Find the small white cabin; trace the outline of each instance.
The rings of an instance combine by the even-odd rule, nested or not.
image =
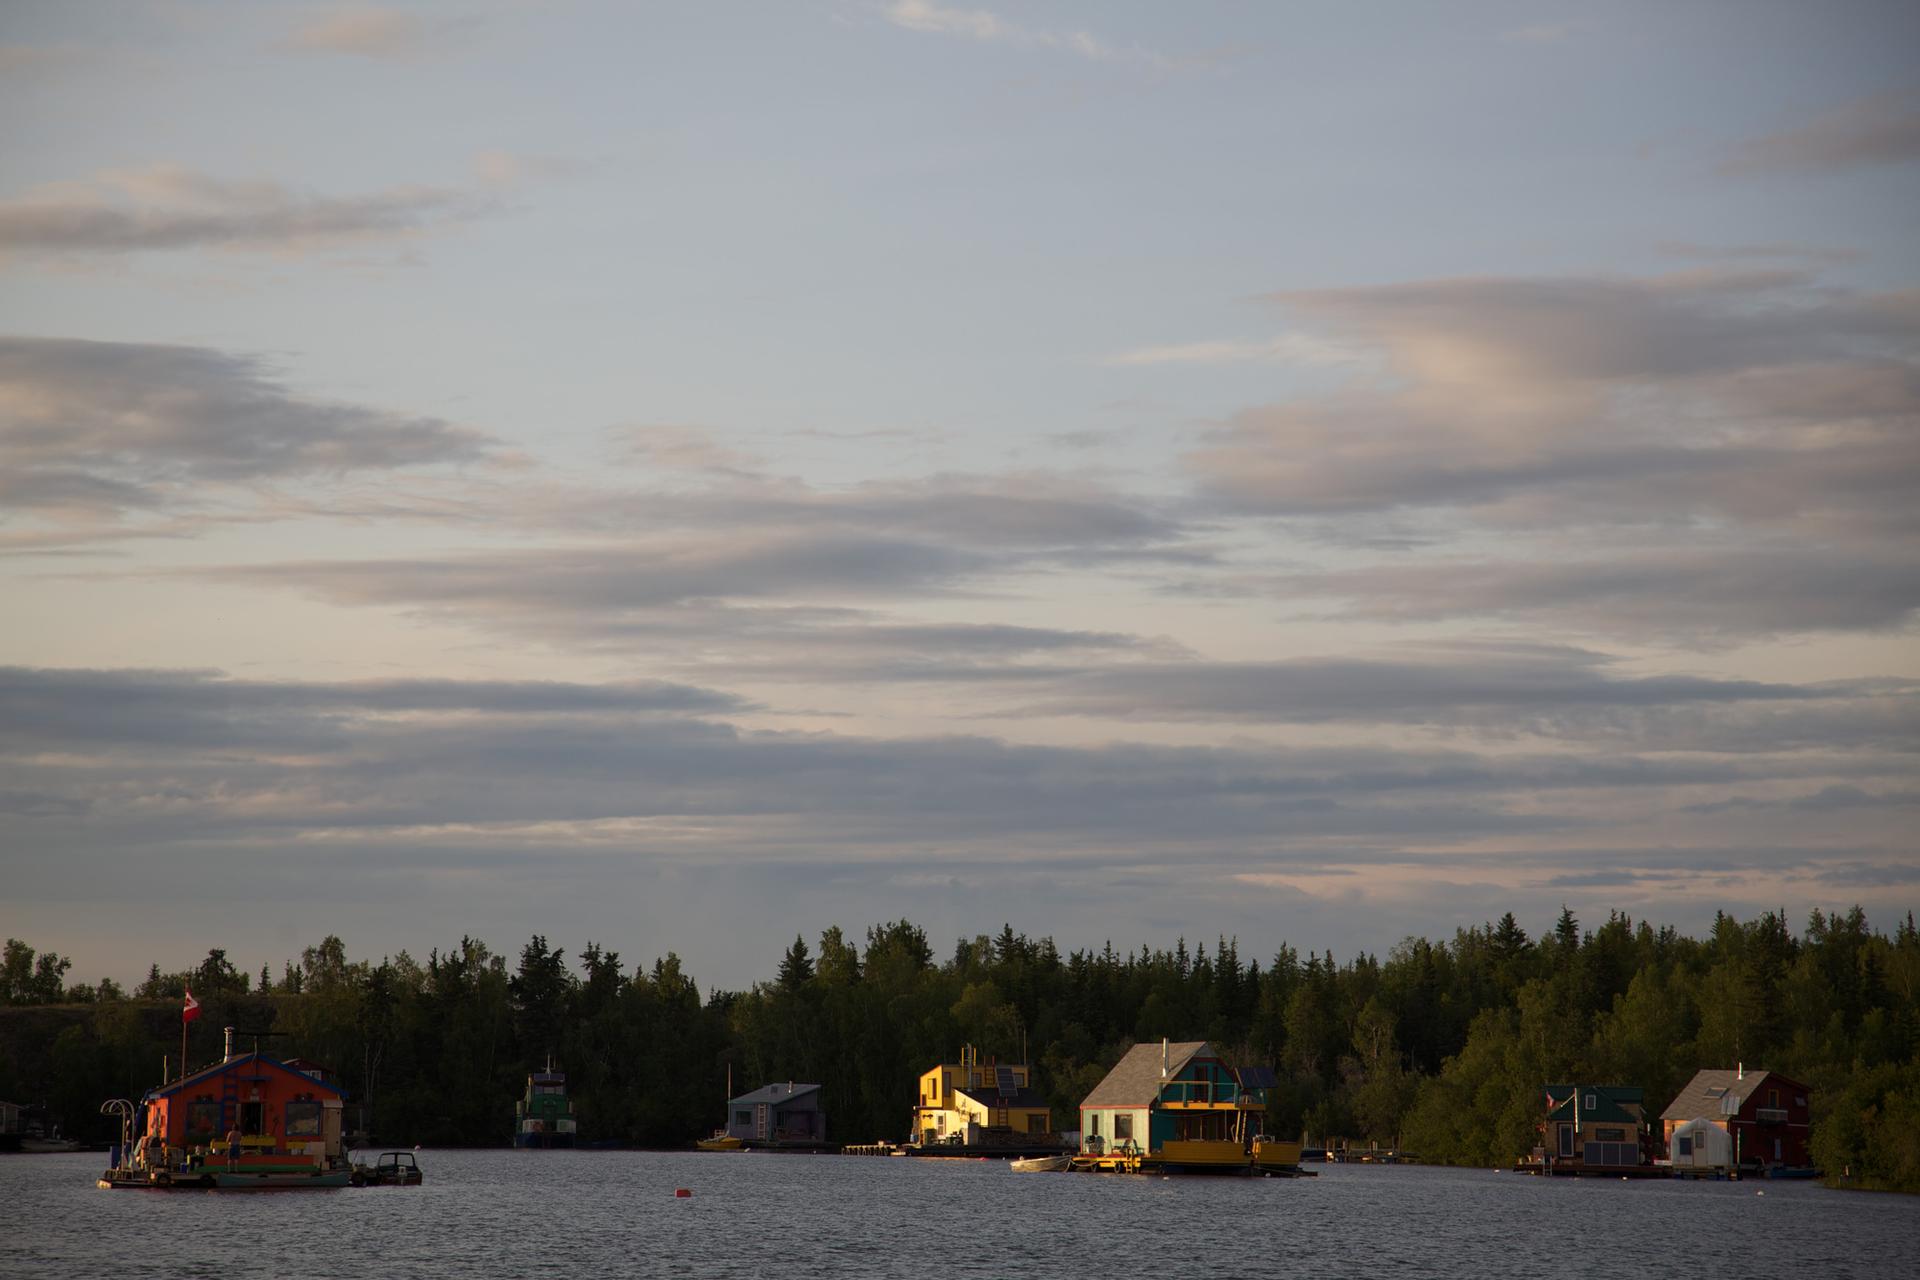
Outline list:
[[[1733,1165],[1732,1140],[1725,1130],[1708,1119],[1698,1118],[1675,1127],[1671,1136],[1668,1153],[1673,1169],[1727,1169]]]

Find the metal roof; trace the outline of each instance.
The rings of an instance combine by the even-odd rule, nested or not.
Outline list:
[[[1278,1087],[1279,1081],[1277,1074],[1272,1068],[1259,1066],[1239,1067],[1235,1073],[1241,1087],[1248,1090],[1269,1089]]]
[[[1566,1114],[1570,1105],[1578,1101],[1577,1119],[1581,1122],[1591,1121],[1610,1124],[1637,1123],[1642,1118],[1624,1109],[1627,1104],[1644,1105],[1644,1091],[1638,1087],[1599,1085],[1549,1084],[1544,1088],[1550,1104],[1549,1118],[1572,1119],[1576,1116]],[[1595,1105],[1590,1109],[1585,1105],[1585,1098],[1593,1096]]]
[[[782,1103],[820,1090],[822,1085],[815,1083],[779,1082],[730,1099],[732,1104]]]
[[[1020,1087],[1009,1093],[1000,1093],[997,1088],[981,1087],[961,1087],[955,1089],[955,1093],[965,1096],[979,1105],[989,1108],[1044,1109],[1049,1105],[1043,1096],[1031,1088]]]
[[[1163,1084],[1177,1075],[1189,1061],[1198,1056],[1215,1056],[1208,1042],[1183,1042],[1167,1044],[1149,1043],[1134,1045],[1083,1101],[1081,1107],[1132,1106],[1146,1105],[1156,1100]],[[1163,1046],[1166,1054],[1166,1075],[1162,1075]]]

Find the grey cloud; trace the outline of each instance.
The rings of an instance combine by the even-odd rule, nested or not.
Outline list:
[[[1920,537],[1920,443],[1920,295],[1823,288],[1799,273],[1707,271],[1653,279],[1455,280],[1276,294],[1269,297],[1341,337],[1380,347],[1399,379],[1394,385],[1355,384],[1334,395],[1246,409],[1227,420],[1186,457],[1203,509],[1292,519],[1297,530],[1339,543],[1399,536],[1409,548],[1477,533],[1563,534],[1546,546],[1558,563],[1465,566],[1407,557],[1406,567],[1335,571],[1278,583],[1284,591],[1352,593],[1354,613],[1372,616],[1459,616],[1476,608],[1546,610],[1610,632],[1724,634],[1899,625],[1916,602],[1913,575],[1888,540]],[[1613,558],[1567,554],[1595,531],[1620,546]],[[1627,528],[1675,555],[1637,554],[1618,534]]]
[[[1184,530],[1177,518],[1143,499],[1099,490],[1081,481],[1043,474],[1010,474],[997,476],[941,475],[914,482],[878,482],[840,490],[817,489],[755,476],[697,491],[645,492],[615,490],[558,492],[535,501],[530,516],[539,522],[597,532],[656,529],[665,524],[691,528],[779,527],[948,540],[967,547],[1012,549],[1061,557],[1193,554],[1174,550]]]
[[[1276,902],[1320,903],[1301,889],[1325,869],[1347,872],[1324,889],[1344,896],[1418,884],[1423,911],[1465,879],[1481,886],[1461,907],[1476,924],[1496,880],[1505,905],[1558,909],[1529,899],[1527,881],[1631,869],[1672,902],[1726,901],[1727,888],[1753,876],[1819,877],[1898,862],[1908,841],[1891,808],[1870,806],[1817,813],[1805,844],[1789,844],[1774,814],[1718,816],[1712,846],[1671,844],[1680,807],[1710,795],[1756,794],[1774,777],[1819,795],[1821,762],[1800,751],[1731,761],[1597,750],[1490,752],[1369,747],[1016,746],[986,738],[903,738],[748,732],[719,720],[727,695],[666,686],[490,685],[484,682],[276,683],[180,672],[0,671],[0,811],[10,900],[45,906],[84,899],[98,912],[103,881],[138,904],[172,901],[184,876],[224,902],[300,896],[316,905],[395,912],[394,928],[438,917],[485,924],[506,883],[522,920],[558,911],[614,913],[672,938],[673,919],[645,917],[651,901],[671,901],[681,922],[775,902],[838,910],[856,900],[884,919],[925,896],[930,875],[970,902],[1055,894],[1075,928],[1098,929],[1100,913],[1071,915],[1132,885],[1149,886],[1171,916],[1228,920],[1236,903],[1270,924]],[[1829,754],[1833,786],[1858,785],[1858,761]],[[470,872],[483,870],[491,888],[476,894]],[[712,911],[687,907],[701,893],[713,894]]]
[[[493,617],[582,615],[611,623],[626,613],[723,600],[811,598],[825,590],[872,598],[903,590],[934,591],[996,564],[982,554],[934,543],[802,533],[787,537],[750,534],[729,539],[707,537],[659,539],[625,545],[533,550],[435,559],[290,562],[259,569],[235,567],[213,572],[224,579],[267,585],[293,585],[335,602],[354,604],[398,604],[475,610]]]
[[[1828,111],[1802,125],[1742,142],[1718,166],[1722,173],[1735,176],[1832,174],[1920,160],[1920,101],[1907,93],[1885,93],[1851,102]]]
[[[534,717],[554,714],[575,716],[696,715],[743,711],[750,705],[728,693],[659,680],[589,685],[533,681],[386,680],[327,683],[231,679],[213,672],[0,668],[0,743],[27,752],[36,744],[87,743],[98,749],[143,748],[168,744],[218,749],[338,750],[347,742],[350,725],[365,718],[409,715]]]
[[[1910,343],[1920,331],[1920,317],[1901,295],[1861,295],[1816,287],[1801,273],[1785,271],[1707,272],[1644,279],[1566,278],[1467,278],[1340,289],[1283,291],[1264,297],[1356,337],[1383,342],[1425,378],[1447,376],[1441,363],[1422,365],[1419,351],[1426,342],[1445,343],[1447,358],[1470,357],[1461,372],[1527,380],[1660,379],[1852,353],[1856,341]],[[1474,368],[1482,360],[1498,361],[1496,369]]]
[[[1787,809],[1809,812],[1853,811],[1865,808],[1886,807],[1912,808],[1920,805],[1920,793],[1909,791],[1870,792],[1853,785],[1831,784],[1811,793],[1787,796],[1773,795],[1759,797],[1738,795],[1719,801],[1685,807],[1688,813],[1721,813],[1736,810]]]
[[[1312,724],[1334,721],[1416,723],[1466,723],[1485,716],[1538,718],[1592,711],[1612,712],[1643,707],[1797,700],[1824,696],[1818,691],[1788,685],[1681,677],[1624,678],[1607,673],[1595,654],[1530,646],[1486,646],[1405,659],[1317,659],[1259,663],[1122,664],[1055,677],[1050,688],[1023,705],[1025,713]]]
[[[212,248],[283,252],[360,241],[412,236],[435,227],[479,217],[492,208],[485,199],[453,188],[404,187],[350,196],[328,196],[294,190],[272,182],[231,182],[175,167],[105,174],[85,183],[46,189],[0,203],[0,250],[34,254],[106,254]]]
[[[724,695],[672,685],[572,686],[409,681],[343,685],[232,681],[208,673],[34,671],[0,670],[0,751],[10,759],[17,793],[86,806],[97,823],[149,823],[155,839],[254,829],[355,829],[381,825],[574,822],[681,817],[745,824],[720,839],[745,845],[920,845],[927,841],[988,841],[1022,834],[1078,846],[1112,840],[1187,848],[1380,836],[1442,840],[1477,832],[1546,831],[1595,821],[1577,806],[1555,808],[1550,796],[1580,792],[1663,797],[1676,787],[1744,787],[1769,778],[1818,777],[1806,759],[1691,761],[1573,753],[1500,755],[1458,750],[1015,746],[982,738],[878,740],[815,734],[746,733],[710,717],[739,707]],[[793,825],[781,832],[757,824],[778,815]]]
[[[1505,561],[1422,560],[1273,577],[1267,586],[1278,595],[1342,600],[1347,615],[1401,622],[1467,617],[1551,617],[1598,633],[1696,640],[1821,630],[1885,630],[1904,626],[1920,603],[1920,569],[1913,557],[1892,551],[1789,546],[1708,546],[1593,557],[1569,555],[1549,560]]]
[[[435,418],[411,416],[305,397],[289,389],[257,358],[197,347],[0,336],[0,464],[7,476],[0,499],[17,506],[111,509],[156,505],[188,481],[236,483],[255,479],[476,461],[489,455],[488,437]]]

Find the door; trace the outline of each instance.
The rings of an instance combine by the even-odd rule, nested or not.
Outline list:
[[[1572,1125],[1562,1124],[1559,1129],[1559,1154],[1561,1158],[1571,1158],[1574,1152],[1575,1129]]]
[[[263,1134],[264,1130],[264,1104],[257,1101],[242,1103],[240,1127],[242,1133],[250,1136]]]

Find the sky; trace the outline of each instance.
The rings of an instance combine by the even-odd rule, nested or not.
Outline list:
[[[899,2],[370,4],[11,0],[0,14],[0,931],[73,958],[75,981],[190,967],[214,946],[251,971],[337,933],[356,957],[444,949],[470,934],[512,957],[531,934],[644,962],[671,950],[709,987],[766,979],[793,938],[907,917],[947,947],[1005,923],[1068,948],[1238,940],[1241,953],[1374,951],[1513,914],[1539,933],[1567,906],[1591,927],[1613,911],[1699,933],[1716,915],[1863,907],[1882,928],[1920,905],[1920,91],[1920,15],[1904,3],[967,3]]]

